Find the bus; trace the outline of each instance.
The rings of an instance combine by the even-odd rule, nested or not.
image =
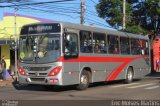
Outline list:
[[[123,80],[127,83],[133,82],[133,79],[138,79],[143,77],[149,73],[151,69],[150,64],[149,40],[147,36],[138,35],[134,34],[117,31],[110,30],[88,26],[70,23],[62,22],[54,22],[52,23],[36,23],[28,25],[23,26],[20,33],[19,44],[19,51],[18,74],[19,82],[23,84],[34,84],[59,86],[76,85],[77,89],[82,90],[88,88],[90,83],[98,82],[119,80]]]
[[[153,54],[152,58],[153,68],[154,72],[160,72],[160,36],[159,38],[160,34],[157,34],[154,40],[153,39],[152,52],[152,56]]]

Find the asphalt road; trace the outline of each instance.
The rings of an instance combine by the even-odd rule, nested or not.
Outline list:
[[[1,87],[0,90],[0,100],[10,100],[39,100],[36,102],[43,102],[44,104],[44,100],[71,100],[69,101],[78,100],[92,100],[91,104],[92,103],[96,101],[94,100],[103,100],[103,102],[106,102],[106,100],[110,100],[110,104],[114,105],[115,106],[119,106],[119,102],[115,102],[112,100],[133,100],[131,101],[138,100],[159,100],[157,105],[155,106],[160,106],[160,78],[152,78],[148,77],[150,78],[145,78],[141,80],[137,80],[130,84],[125,84],[121,81],[117,81],[105,83],[96,83],[91,85],[87,90],[81,91],[77,91],[74,86],[56,87],[51,87],[47,88],[43,86],[37,85],[27,85],[15,86],[11,86]],[[108,103],[107,101],[106,105]],[[151,104],[147,105],[150,106],[150,105]],[[138,105],[137,103],[136,106]]]

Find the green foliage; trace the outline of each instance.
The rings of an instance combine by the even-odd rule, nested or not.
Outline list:
[[[124,30],[126,32],[132,33],[137,34],[135,33],[144,34],[145,35],[149,33],[149,32],[142,28],[142,27],[135,25],[133,25],[129,27]]]
[[[122,13],[123,5],[121,1],[122,0],[100,0],[99,5],[98,3],[96,8],[97,8],[98,15],[106,20],[106,22],[107,22],[112,26],[116,28],[120,28],[118,27],[122,26],[122,19],[123,15]],[[132,6],[128,5],[128,2],[126,6],[127,6],[126,12],[127,10],[127,14],[129,17],[133,14],[130,12],[132,8],[130,7]]]
[[[154,32],[157,32],[160,26],[160,0],[126,0],[126,29],[125,31],[133,33],[143,33],[145,34],[151,31],[152,30],[154,30]],[[96,7],[99,17],[100,17],[106,20],[107,23],[112,26],[118,29],[120,29],[122,28],[123,8],[123,0],[99,0],[99,5],[98,3]]]

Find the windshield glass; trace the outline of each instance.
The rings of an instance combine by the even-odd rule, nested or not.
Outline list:
[[[19,55],[21,62],[30,63],[48,63],[56,61],[58,58],[59,60],[60,54],[60,35],[58,34],[47,34],[45,35],[30,36],[30,35],[20,37],[20,44],[19,44],[20,46]]]

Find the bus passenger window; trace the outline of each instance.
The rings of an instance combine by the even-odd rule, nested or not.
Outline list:
[[[108,35],[108,39],[109,43],[108,41],[109,49],[109,53],[112,54],[119,54],[119,37],[117,36],[112,35]]]
[[[130,54],[130,47],[129,38],[125,37],[120,37],[120,48],[121,54],[125,54],[123,55],[127,54]]]
[[[107,53],[106,39],[106,35],[102,33],[95,33],[97,32],[93,33],[93,40],[94,44],[93,42],[94,48],[94,53]]]
[[[148,55],[149,53],[149,47],[148,49],[149,45],[148,47],[148,41],[144,40],[142,40],[142,51],[144,52],[143,55]]]
[[[72,56],[78,56],[78,42],[77,35],[73,33],[69,33],[71,34],[66,34],[65,36],[64,47],[64,51],[65,55]]]
[[[85,31],[80,31],[80,51],[83,53],[92,53],[93,51],[93,47],[92,42],[93,44],[92,39],[91,32]]]
[[[134,55],[141,55],[142,51],[141,50],[141,40],[132,38],[131,41],[131,53]]]

